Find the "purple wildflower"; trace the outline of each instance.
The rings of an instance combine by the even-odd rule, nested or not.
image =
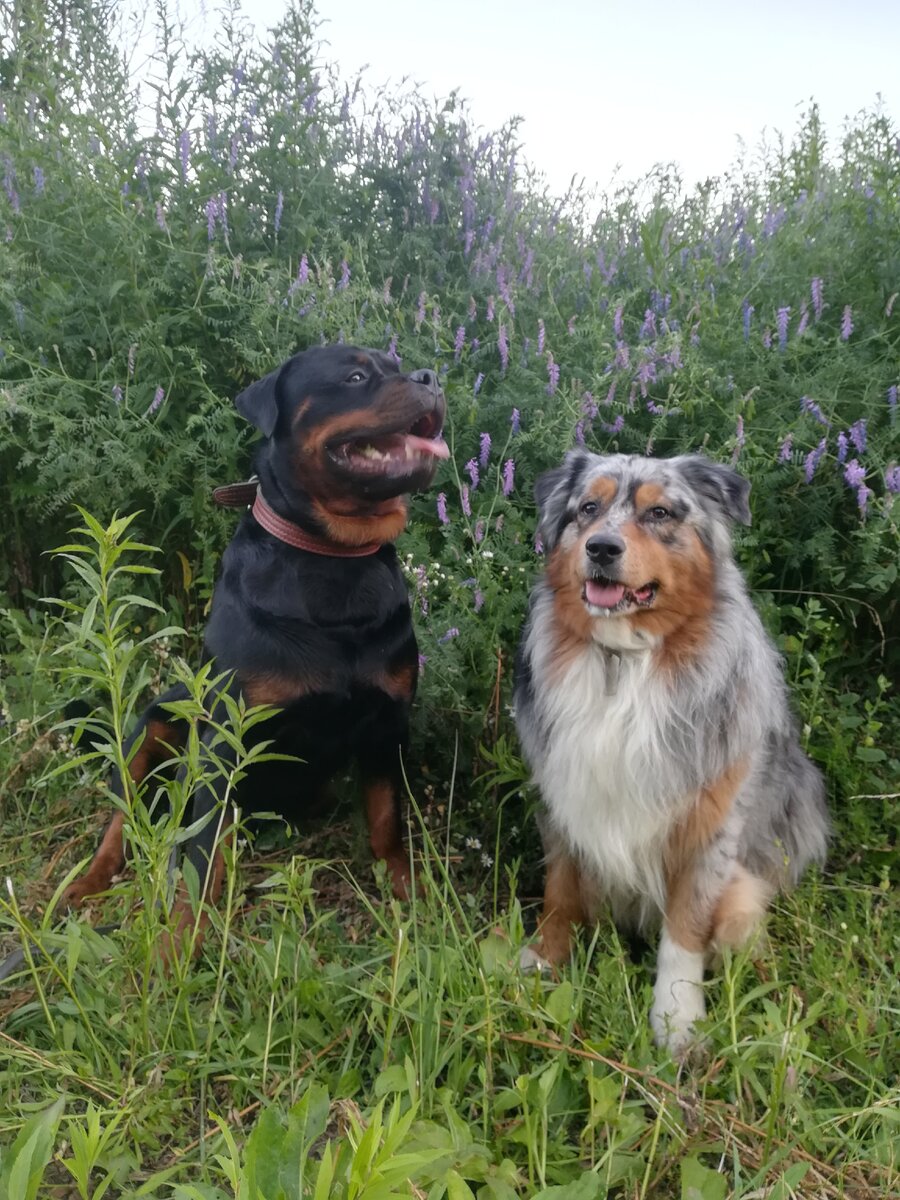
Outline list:
[[[801,398],[800,405],[801,411],[810,414],[817,422],[826,427],[830,427],[831,423],[824,415],[819,405],[811,398],[806,396]]]
[[[336,290],[341,291],[346,290],[349,284],[351,274],[349,266],[345,259],[341,261],[341,277]]]
[[[217,205],[215,198],[210,198],[207,202],[205,207],[207,218],[208,241],[212,241],[215,236]]]
[[[158,387],[155,392],[153,399],[147,411],[147,415],[150,415],[154,413],[158,410],[164,399],[165,394],[162,387]]]
[[[44,172],[40,166],[35,166],[33,170],[33,175],[36,194],[40,195],[44,192],[45,184]]]
[[[804,301],[801,305],[801,315],[796,334],[798,338],[802,337],[807,328],[809,320],[809,313],[808,306]]]
[[[483,432],[480,436],[480,444],[479,463],[482,468],[486,468],[488,463],[491,449],[491,437],[489,433]]]
[[[652,309],[647,309],[645,312],[639,335],[642,340],[653,337],[655,338],[657,333],[656,324],[656,316]]]
[[[614,332],[616,339],[621,339],[623,331],[623,306],[620,305],[616,307],[614,314]]]
[[[284,200],[283,191],[279,190],[277,198],[274,219],[274,231],[276,235],[279,233],[282,217]]]
[[[115,384],[112,389],[112,395],[116,404],[121,404],[123,397],[123,392],[122,388],[119,384]]]
[[[745,298],[742,308],[743,328],[745,340],[749,340],[751,322],[752,316],[755,310],[753,306]]]
[[[843,310],[841,325],[841,339],[845,341],[849,339],[854,329],[852,318],[852,309],[850,305],[846,305]]]
[[[478,588],[476,588],[473,597],[474,611],[478,614],[484,603],[484,593]]]
[[[616,391],[616,384],[614,381],[608,390],[606,398],[603,402],[605,407],[611,405],[614,399]]]
[[[472,490],[476,490],[479,484],[480,478],[478,464],[473,457],[465,465],[465,469],[469,476],[471,482]]]
[[[816,277],[811,280],[810,289],[816,320],[821,319],[823,308],[823,282],[820,277]]]
[[[789,433],[782,442],[779,452],[778,461],[782,463],[789,461],[792,453],[793,437],[793,433]]]
[[[397,346],[398,342],[398,338],[395,333],[391,338],[387,352],[388,356],[399,365],[401,364],[401,356],[399,356]]]
[[[227,218],[227,199],[225,191],[219,191],[217,198],[217,215],[223,234],[227,240],[229,232]]]
[[[461,506],[464,514],[467,518],[471,518],[472,512],[470,500],[469,489],[467,485],[462,485],[461,490]]]
[[[483,373],[479,372],[475,380],[474,386],[473,393],[476,397],[478,395],[482,385],[485,377]]]
[[[778,308],[776,318],[779,345],[779,349],[782,353],[786,349],[788,329],[791,309],[789,306]]]
[[[465,345],[465,339],[466,331],[465,326],[461,325],[457,328],[454,343],[454,361],[459,363],[462,351]]]
[[[885,484],[887,491],[893,494],[900,494],[900,466],[895,465],[885,470]]]
[[[585,441],[584,427],[585,423],[583,419],[580,419],[576,424],[574,431],[574,437],[577,444],[583,445]]]
[[[155,210],[156,216],[156,221],[159,228],[163,231],[167,231],[167,227],[164,209],[161,202],[157,201]]]
[[[513,459],[508,459],[504,465],[502,480],[502,489],[504,497],[508,497],[514,489],[515,463]]]
[[[620,369],[628,368],[630,364],[630,351],[628,345],[624,342],[618,342],[615,357],[615,366]]]
[[[305,252],[301,257],[298,269],[298,283],[304,285],[308,281],[309,275],[309,270],[308,257]]]
[[[763,333],[762,338],[762,344],[767,349],[771,349],[772,343],[772,335],[770,330],[766,328]]]
[[[415,327],[417,331],[425,319],[425,314],[426,294],[424,290],[419,294],[415,319]]]
[[[495,297],[492,295],[488,297],[486,312],[486,319],[489,323],[494,320],[495,310]]]
[[[807,483],[811,482],[815,473],[819,463],[825,452],[827,443],[826,438],[822,438],[816,449],[810,452],[807,456],[805,462],[805,476]]]
[[[511,435],[514,436],[518,435],[520,431],[520,411],[515,407],[512,411],[510,420],[511,426]]]
[[[543,319],[538,319],[537,355],[543,355],[545,342],[545,324]]]
[[[509,358],[509,346],[506,328],[505,324],[501,324],[498,337],[498,347],[501,363],[501,373],[505,374],[508,366]]]
[[[745,436],[743,415],[737,417],[735,437],[735,446],[732,457],[732,461],[736,462],[740,455],[741,451],[745,444]]]
[[[847,485],[852,488],[858,488],[864,483],[866,474],[865,468],[855,458],[846,465],[844,472],[844,479]]]
[[[429,657],[425,655],[420,653],[418,656],[418,663],[420,677],[424,675],[424,669]]]
[[[849,436],[851,441],[859,454],[865,454],[867,442],[866,431],[866,419],[858,419],[851,427],[849,431]]]
[[[444,492],[438,494],[436,505],[438,517],[442,525],[449,525],[450,522],[447,510],[447,496]]]
[[[538,533],[534,539],[534,550],[537,555],[543,555],[544,551],[544,545],[541,537]]]
[[[552,354],[548,352],[548,362],[547,366],[548,374],[548,382],[546,390],[548,395],[554,395],[558,386],[560,374],[560,370],[559,366],[554,360]]]
[[[619,434],[624,427],[624,414],[619,414],[612,423],[601,422],[604,431],[610,434]]]
[[[849,445],[847,434],[842,431],[838,434],[837,441],[837,460],[838,464],[842,464],[846,459],[848,451]]]
[[[479,519],[476,523],[474,530],[474,539],[477,545],[483,541],[485,533],[485,520]]]
[[[898,389],[897,385],[891,385],[887,390],[887,401],[891,422],[892,424],[896,416],[898,399]]]
[[[456,627],[450,627],[439,639],[439,644],[444,644],[459,636],[459,629]]]

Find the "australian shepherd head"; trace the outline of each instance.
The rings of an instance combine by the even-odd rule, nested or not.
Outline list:
[[[677,1051],[690,1045],[696,1021],[704,1015],[703,968],[712,946],[739,944],[761,918],[774,891],[797,881],[807,863],[823,859],[828,826],[821,778],[798,744],[777,654],[751,603],[731,549],[731,525],[750,522],[747,482],[732,469],[695,455],[664,459],[574,451],[538,481],[539,534],[546,550],[546,571],[534,589],[517,662],[514,712],[522,747],[541,797],[541,827],[547,874],[539,944],[522,952],[525,966],[560,962],[568,954],[571,925],[596,918],[602,902],[622,924],[663,925],[651,1021],[657,1039]]]
[[[574,638],[596,640],[621,649],[668,645],[668,656],[679,656],[698,645],[715,603],[717,563],[729,557],[731,522],[750,523],[749,484],[735,472],[696,454],[665,460],[626,455],[600,456],[583,451],[571,451],[562,466],[541,476],[536,495],[541,516],[539,531],[548,557],[548,580],[556,596],[558,620]]]

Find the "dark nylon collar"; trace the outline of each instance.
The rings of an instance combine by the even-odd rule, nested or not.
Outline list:
[[[354,548],[311,534],[296,524],[280,516],[266,502],[255,479],[244,483],[226,485],[215,490],[213,496],[216,503],[224,507],[244,507],[252,504],[252,514],[259,525],[283,542],[296,548],[327,557],[355,558],[370,556],[381,548],[381,543],[372,542]]]

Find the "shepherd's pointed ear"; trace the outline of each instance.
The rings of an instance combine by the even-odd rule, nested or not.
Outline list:
[[[281,371],[281,367],[254,383],[236,396],[235,405],[239,413],[254,425],[267,437],[271,437],[277,423],[278,415],[276,384]]]
[[[699,454],[679,457],[673,460],[688,483],[700,493],[717,504],[728,519],[749,526],[751,522],[751,514],[748,501],[751,486],[748,480],[729,467],[706,458]]]
[[[538,533],[545,548],[548,552],[555,546],[567,522],[569,505],[587,466],[595,457],[585,450],[575,449],[568,452],[562,465],[545,472],[535,482],[535,496],[539,515]]]

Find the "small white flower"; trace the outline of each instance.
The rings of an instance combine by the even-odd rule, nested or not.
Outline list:
[[[467,849],[481,850],[481,843],[479,839],[474,837],[467,837],[465,840],[465,845]]]
[[[493,559],[494,556],[492,551],[486,550],[481,552],[484,559]]]
[[[482,865],[486,868],[490,868],[493,864],[493,858],[486,853],[482,853],[481,858]]]

